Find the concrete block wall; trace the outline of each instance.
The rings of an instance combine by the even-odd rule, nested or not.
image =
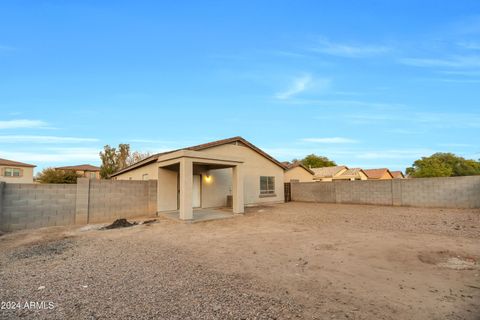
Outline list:
[[[373,180],[359,181],[345,181],[302,183],[291,183],[292,201],[304,201],[309,202],[332,203],[368,204],[381,205],[432,207],[459,208],[480,208],[480,176],[469,176],[465,177],[428,178],[414,179]]]
[[[157,198],[157,181],[125,181],[91,180],[82,177],[74,184],[20,184],[0,183],[0,231],[13,231],[25,229],[52,226],[106,222],[119,218],[130,218],[147,215],[156,214]]]
[[[151,181],[140,181],[120,180],[116,181],[108,180],[91,180],[90,184],[88,208],[88,222],[92,223],[110,221],[114,219],[142,216],[152,213],[150,207],[151,199],[150,192],[154,193],[156,198],[156,183],[153,189]]]
[[[74,223],[75,215],[76,185],[56,184],[47,184],[43,185],[37,184],[14,184],[8,183],[3,185],[3,194],[1,202],[1,208],[2,216],[0,228],[4,231],[12,231],[24,229],[52,226],[67,225]]]

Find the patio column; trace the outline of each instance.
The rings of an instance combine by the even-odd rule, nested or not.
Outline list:
[[[179,173],[180,187],[179,216],[181,220],[193,220],[192,198],[193,176],[193,164],[191,159],[185,158],[180,159],[180,168]]]
[[[233,207],[233,213],[244,213],[244,189],[243,172],[243,168],[241,164],[239,164],[233,167],[232,180]]]

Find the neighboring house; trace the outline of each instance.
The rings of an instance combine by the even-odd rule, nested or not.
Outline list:
[[[314,172],[300,162],[296,162],[292,163],[285,162],[283,163],[286,167],[284,178],[284,182],[313,182]]]
[[[314,176],[313,179],[317,181],[333,181],[333,178],[340,175],[348,169],[346,166],[333,166],[329,167],[313,168],[310,169],[314,172]]]
[[[226,207],[228,197],[232,197],[233,213],[244,213],[244,205],[252,205],[264,203],[278,203],[284,201],[284,175],[287,167],[263,151],[241,137],[234,137],[227,139],[221,140],[177,150],[155,154],[115,173],[111,177],[118,180],[157,180],[157,212],[178,211],[180,219],[189,220],[193,219],[193,208],[205,208]]]
[[[100,179],[100,167],[95,166],[88,164],[83,164],[81,165],[59,167],[54,168],[57,171],[73,171],[80,175],[81,177],[85,177],[91,179]]]
[[[352,181],[357,180],[366,180],[368,179],[366,174],[362,169],[358,168],[351,168],[344,171],[339,175],[338,175],[332,178],[335,180],[348,180]]]
[[[369,181],[370,180],[380,180],[393,179],[393,177],[389,169],[385,168],[382,168],[378,169],[365,169],[363,170],[366,175],[367,175]]]
[[[5,159],[0,159],[0,181],[11,183],[33,183],[33,169],[37,166],[33,165],[24,163]]]
[[[404,179],[405,177],[402,171],[391,171],[391,173],[394,179]]]

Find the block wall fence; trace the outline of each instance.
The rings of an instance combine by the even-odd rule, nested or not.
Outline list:
[[[127,181],[91,180],[84,178],[79,178],[76,184],[13,184],[0,182],[0,231],[13,231],[25,229],[42,227],[107,222],[120,218],[130,218],[156,214],[157,181]]]
[[[380,180],[348,181],[291,183],[291,201],[297,201],[327,203],[365,204],[401,206],[457,208],[480,208],[480,176],[468,176],[464,177],[427,178]]]

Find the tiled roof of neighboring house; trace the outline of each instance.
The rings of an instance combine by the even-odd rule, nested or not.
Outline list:
[[[379,179],[386,173],[387,173],[393,178],[392,174],[390,173],[389,169],[385,168],[381,168],[377,169],[365,169],[363,170],[366,175],[367,175],[368,179]]]
[[[304,169],[313,175],[316,174],[313,171],[301,163],[301,162],[298,161],[293,163],[286,162],[282,162],[286,167],[286,171],[291,170],[297,167],[300,167]]]
[[[283,170],[288,169],[285,165],[266,153],[243,138],[239,136],[236,137],[228,138],[194,146],[183,148],[161,153],[158,153],[151,156],[121,170],[111,175],[111,177],[127,172],[134,169],[157,161],[160,156],[182,150],[186,150],[199,151],[218,146],[235,142],[239,142],[243,144],[266,158],[282,168]]]
[[[88,164],[84,164],[80,165],[68,166],[61,167],[57,167],[54,169],[59,170],[67,170],[86,171],[100,171],[100,167],[95,166]]]
[[[343,172],[339,175],[335,177],[332,178],[335,179],[354,179],[361,178],[360,172],[361,172],[366,175],[364,171],[360,168],[350,168]]]
[[[313,178],[331,178],[336,175],[339,171],[346,169],[349,169],[345,166],[331,166],[331,167],[311,168],[311,169],[314,173],[315,177]]]
[[[20,162],[0,158],[0,165],[11,166],[28,167],[36,167],[36,165],[28,164]]]
[[[391,175],[394,176],[392,177],[398,179],[405,178],[405,177],[402,171],[391,171]]]

